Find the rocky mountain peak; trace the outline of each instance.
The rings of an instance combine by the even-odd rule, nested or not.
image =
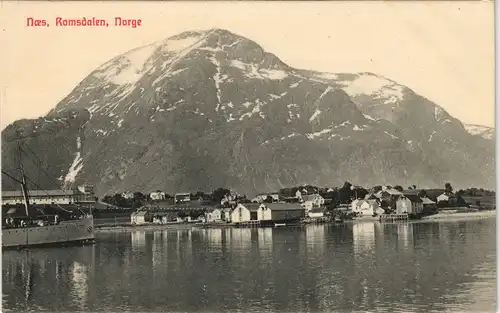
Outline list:
[[[373,73],[326,73],[292,68],[251,40],[223,29],[184,32],[149,45],[131,50],[108,61],[93,71],[45,117],[37,120],[16,122],[2,133],[2,139],[16,137],[14,130],[21,126],[30,137],[30,143],[43,153],[44,165],[67,186],[84,182],[96,184],[99,194],[129,190],[147,191],[161,189],[171,192],[179,190],[209,190],[220,187],[232,187],[245,192],[266,191],[297,184],[338,185],[347,180],[357,184],[414,184],[434,187],[444,183],[494,185],[494,145],[485,139],[469,134],[461,123],[436,104],[395,81]],[[15,161],[10,144],[2,145],[2,162],[7,166]],[[463,165],[469,163],[482,165],[481,170]],[[42,150],[47,144],[59,147],[55,150]]]

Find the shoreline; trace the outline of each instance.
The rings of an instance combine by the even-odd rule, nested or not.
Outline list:
[[[447,213],[445,212],[441,212],[437,214],[432,215],[423,217],[420,221],[434,221],[439,220],[439,221],[468,220],[481,219],[492,218],[496,218],[496,210],[486,210],[488,211],[468,212],[451,212]]]
[[[439,221],[447,222],[495,218],[496,216],[496,210],[488,210],[490,211],[468,212],[463,212],[459,213],[455,212],[441,212],[437,214],[423,217],[418,220],[409,220],[408,222],[413,223]],[[160,224],[158,225],[137,225],[135,226],[131,225],[123,226],[125,225],[109,226],[95,227],[95,233],[116,232],[124,232],[141,231],[139,230],[147,231],[180,230],[203,229],[203,228],[198,227],[194,224]],[[346,220],[344,223],[375,222],[379,222],[380,221],[376,218],[371,219]],[[217,227],[217,225],[213,225],[209,228],[229,228],[234,226],[225,225],[223,226]],[[337,223],[318,223],[319,225],[323,224],[339,224]],[[303,226],[309,225],[308,223]],[[389,223],[388,221],[383,223]]]
[[[123,232],[142,231],[140,230],[149,231],[172,230],[189,230],[195,228],[194,224],[160,224],[156,225],[142,225],[132,226],[134,225],[127,226],[119,225],[115,226],[111,226],[95,227],[95,233],[106,232]]]

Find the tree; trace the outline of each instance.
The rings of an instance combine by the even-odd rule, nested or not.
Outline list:
[[[230,190],[228,189],[222,188],[218,188],[212,192],[211,197],[213,202],[216,203],[220,204],[221,200],[227,195],[230,194]]]
[[[346,204],[350,202],[352,194],[353,194],[353,190],[351,189],[352,185],[351,183],[347,182],[345,182],[342,188],[339,189],[339,202],[342,204]]]
[[[272,197],[268,195],[263,201],[265,203],[271,203],[273,202],[273,198]]]
[[[398,185],[394,186],[394,189],[399,191],[402,192],[404,191],[402,190],[404,190],[402,186]]]
[[[425,190],[421,190],[418,192],[418,196],[421,198],[423,198],[427,197],[427,194]]]
[[[453,192],[453,188],[450,183],[446,183],[445,186],[445,192],[447,193],[451,193]]]

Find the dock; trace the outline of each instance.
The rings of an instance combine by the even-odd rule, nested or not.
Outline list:
[[[401,221],[405,221],[409,220],[409,214],[382,214],[380,217],[380,222],[384,222]]]
[[[260,227],[261,225],[261,221],[259,220],[249,220],[251,221],[247,221],[234,224],[237,227]]]

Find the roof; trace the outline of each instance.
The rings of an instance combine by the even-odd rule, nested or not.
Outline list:
[[[421,198],[416,195],[404,195],[404,197],[405,197],[411,201],[412,203],[414,202],[416,203],[423,202]]]
[[[241,206],[240,205],[244,207],[250,211],[255,212],[257,211],[260,206],[260,204],[256,203],[243,203],[245,204],[240,204],[237,206]]]
[[[380,196],[381,195],[385,192],[386,192],[391,195],[402,195],[403,193],[395,189],[385,189],[383,190],[378,191],[380,192],[375,193]]]
[[[188,203],[177,204],[173,204],[169,201],[163,201],[165,202],[151,203],[146,205],[142,208],[148,209],[149,208],[155,208],[173,210],[202,210],[200,209],[207,210],[211,210],[215,209],[215,207],[211,205],[209,205],[196,201]]]
[[[72,205],[30,205],[29,209],[30,215],[34,216],[39,215],[53,215],[57,214],[61,215],[68,214],[79,214],[81,213],[78,206]],[[25,209],[24,205],[2,205],[2,214],[6,215],[15,216],[25,216]]]
[[[28,193],[30,197],[49,196],[68,196],[78,194],[83,194],[80,190],[70,190],[29,190]],[[1,198],[12,197],[21,197],[23,196],[21,191],[2,191],[1,196],[3,197]]]
[[[176,193],[175,196],[185,196],[189,195],[189,196],[192,194],[188,193]]]
[[[427,204],[435,204],[435,202],[426,197],[422,197],[421,199],[424,205]]]
[[[311,195],[303,195],[302,197],[303,201],[311,201],[317,198],[322,197],[318,194],[315,194]]]
[[[423,190],[421,189],[409,189],[407,190],[403,190],[403,194],[406,195],[417,195]]]
[[[290,203],[264,203],[266,204],[262,204],[267,207],[273,211],[289,211],[300,210],[304,210],[304,208],[298,204]]]

